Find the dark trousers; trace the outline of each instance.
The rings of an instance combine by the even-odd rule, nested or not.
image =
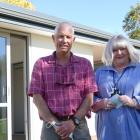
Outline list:
[[[75,128],[75,129],[73,133],[73,140],[91,140],[90,133],[89,135],[89,130],[87,124],[86,119],[82,119],[80,126]],[[49,128],[46,128],[45,123],[43,123],[41,135],[41,140],[61,140],[60,136],[56,134],[54,129],[53,127]]]

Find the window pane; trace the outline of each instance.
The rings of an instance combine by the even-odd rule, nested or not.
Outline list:
[[[0,107],[0,140],[7,140],[7,108],[5,107]]]
[[[7,101],[6,86],[6,38],[2,37],[0,37],[0,103],[6,103]]]

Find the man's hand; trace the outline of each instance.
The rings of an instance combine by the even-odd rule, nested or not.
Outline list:
[[[72,132],[74,131],[75,127],[75,126],[72,120],[67,120],[69,121],[64,121],[60,123],[59,124],[59,125],[56,130],[56,133],[60,136],[61,136],[62,139],[67,139]]]

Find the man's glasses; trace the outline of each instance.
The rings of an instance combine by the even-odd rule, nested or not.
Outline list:
[[[57,84],[66,85],[70,85],[75,84],[76,72],[75,74],[74,66],[72,65],[68,65],[67,67],[57,66],[55,66],[55,83]]]

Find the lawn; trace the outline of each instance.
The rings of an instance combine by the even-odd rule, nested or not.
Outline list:
[[[7,120],[5,119],[0,119],[0,140],[7,140],[7,128],[6,130],[7,126],[6,128],[7,124]]]

